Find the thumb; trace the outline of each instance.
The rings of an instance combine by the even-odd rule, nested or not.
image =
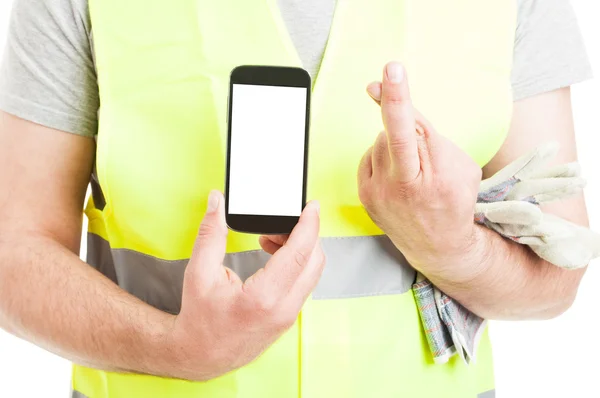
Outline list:
[[[206,214],[200,226],[196,240],[190,266],[194,267],[195,272],[204,283],[211,283],[220,274],[226,250],[226,239],[228,231],[225,219],[224,199],[222,194],[218,191],[213,191],[210,192]]]
[[[393,165],[396,169],[397,175],[402,182],[413,181],[417,176],[420,169],[420,162],[417,145],[415,113],[410,95],[408,82],[404,68],[399,63],[391,62],[385,68],[381,92],[381,108],[383,121],[387,135],[390,154]]]

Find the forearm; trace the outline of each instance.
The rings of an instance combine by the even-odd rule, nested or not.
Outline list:
[[[473,266],[480,271],[472,281],[459,286],[444,286],[448,294],[456,298],[473,311],[489,318],[513,319],[530,318],[547,318],[562,313],[573,300],[585,270],[569,271],[561,269],[540,259],[530,250],[514,242],[506,240],[488,230],[480,229],[476,254],[468,253],[467,258],[472,258]],[[520,156],[546,142],[553,141],[560,143],[560,151],[547,167],[577,161],[577,154],[569,88],[565,88],[515,102],[511,127],[507,138],[499,152],[484,168],[483,178],[489,178]],[[545,205],[542,211],[556,215],[577,224],[588,226],[588,218],[583,194],[572,198]],[[443,286],[444,281],[437,281]]]
[[[544,319],[556,316],[568,309],[574,299],[583,270],[563,270],[543,260],[527,247],[511,241],[484,227],[476,226],[472,250],[456,261],[468,262],[475,271],[472,278],[466,281],[453,281],[447,278],[441,278],[434,273],[426,275],[437,287],[475,313],[487,319]],[[448,268],[453,264],[446,264]]]
[[[81,261],[76,255],[51,239],[43,236],[14,236],[0,235],[0,327],[39,346],[79,364],[114,371],[127,371],[156,374],[167,374],[169,369],[170,353],[167,345],[169,329],[173,317],[152,307],[123,291],[111,281]]]

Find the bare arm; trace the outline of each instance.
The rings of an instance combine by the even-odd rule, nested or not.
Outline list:
[[[506,319],[533,318],[546,318],[556,316],[569,308],[573,301],[585,269],[569,271],[557,267],[541,259],[526,247],[502,238],[486,228],[478,227],[477,239],[472,254],[474,263],[481,261],[481,272],[468,284],[461,287],[440,286],[473,311],[485,317]],[[555,163],[565,163],[577,160],[575,138],[569,89],[565,88],[519,101],[515,103],[512,123],[508,138],[497,155],[484,169],[484,178],[489,177],[519,156],[548,141],[558,141],[561,148]],[[580,225],[589,225],[584,198],[581,194],[571,198],[548,205],[543,209]]]
[[[370,95],[382,105],[382,114],[386,130],[366,153],[359,169],[359,190],[363,204],[373,219],[392,240],[414,267],[426,276],[440,289],[480,316],[491,319],[549,318],[560,314],[571,306],[585,270],[566,271],[544,261],[526,247],[505,239],[496,233],[473,223],[473,213],[482,173],[473,160],[451,142],[437,133],[432,125],[413,108],[406,78],[399,82],[392,82],[384,73],[384,82],[369,85]],[[507,140],[497,155],[483,170],[483,177],[487,178],[516,158],[549,141],[559,141],[562,150],[555,162],[566,163],[577,159],[569,88],[565,88],[519,101],[514,104],[513,120]],[[544,210],[583,225],[588,223],[583,194],[573,198],[547,206]]]
[[[250,363],[293,325],[304,302],[319,280],[325,261],[318,242],[319,224],[318,203],[308,204],[289,238],[279,237],[260,241],[272,256],[263,270],[243,282],[222,264],[225,255],[227,231],[223,196],[216,191],[211,194],[207,212],[200,227],[193,254],[185,272],[181,313],[175,316],[159,311],[127,293],[78,258],[83,202],[92,166],[95,146],[93,140],[49,129],[0,112],[0,327],[39,346],[82,365],[106,370],[141,373],[193,380],[209,380]]]
[[[161,350],[171,316],[161,312],[119,289],[114,283],[80,260],[77,254],[80,241],[83,203],[94,157],[95,145],[94,140],[48,129],[0,112],[0,327],[16,335],[77,363],[105,369],[150,372],[160,360]]]

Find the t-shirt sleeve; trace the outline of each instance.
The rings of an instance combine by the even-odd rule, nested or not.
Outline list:
[[[99,105],[98,87],[92,54],[90,21],[86,0],[15,0],[13,7],[5,51],[0,69],[0,109],[6,112],[41,125],[75,134],[93,137],[97,132],[97,117]]]
[[[573,9],[568,0],[519,0],[518,21],[515,44],[512,76],[513,98],[517,100],[565,87],[583,81],[592,77],[592,71],[577,20]]]

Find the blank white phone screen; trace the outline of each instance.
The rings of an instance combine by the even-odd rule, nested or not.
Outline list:
[[[231,109],[231,144],[229,179],[229,213],[244,215],[299,216],[302,210],[302,200],[306,122],[307,88],[235,84],[233,86]]]

